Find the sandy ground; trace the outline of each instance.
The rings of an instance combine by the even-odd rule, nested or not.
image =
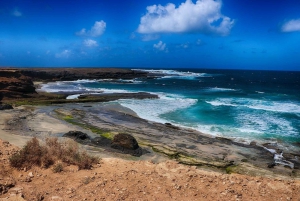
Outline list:
[[[99,164],[94,166],[92,170],[82,170],[78,171],[77,167],[73,166],[64,167],[64,171],[59,173],[53,173],[51,169],[46,169],[34,168],[26,171],[9,168],[8,157],[15,152],[18,148],[6,142],[0,141],[0,160],[1,164],[0,179],[0,189],[4,194],[0,195],[0,201],[9,200],[77,200],[129,200],[248,200],[268,200],[272,201],[277,200],[300,200],[300,182],[291,180],[272,179],[260,177],[254,177],[232,174],[224,174],[200,170],[193,166],[180,165],[174,161],[168,161],[156,164],[146,161],[128,161],[120,159],[110,158],[102,159]]]

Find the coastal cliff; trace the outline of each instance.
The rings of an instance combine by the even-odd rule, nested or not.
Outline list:
[[[32,94],[36,93],[34,85],[31,78],[23,74],[18,70],[12,70],[6,69],[8,70],[0,70],[0,100],[4,98],[24,98],[29,97],[31,93]]]
[[[33,82],[45,82],[64,81],[68,81],[82,79],[130,79],[142,77],[146,77],[147,73],[143,72],[139,72],[127,69],[103,68],[49,68],[45,69],[41,68],[27,68],[25,69],[5,68],[0,70],[0,101],[3,99],[17,99],[37,97],[35,87]]]

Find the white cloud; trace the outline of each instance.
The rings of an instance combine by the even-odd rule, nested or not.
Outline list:
[[[87,39],[83,41],[84,46],[89,47],[97,47],[98,45],[97,41],[89,39]]]
[[[147,6],[147,13],[141,18],[139,26],[137,31],[142,34],[159,33],[176,33],[195,32],[209,34],[228,35],[234,23],[230,18],[221,14],[221,10],[222,4],[221,0],[197,0],[195,4],[190,0],[186,0],[186,2],[182,3],[176,8],[174,4],[170,3],[165,6],[159,5]]]
[[[21,17],[22,15],[22,13],[16,8],[12,13],[13,16],[17,17]]]
[[[153,47],[159,50],[159,51],[163,51],[166,50],[167,52],[166,44],[161,41],[157,42],[159,43],[153,45]]]
[[[60,53],[55,54],[55,57],[58,58],[69,58],[70,54],[71,56],[71,51],[69,50],[64,50]]]
[[[289,32],[300,31],[300,19],[294,19],[296,20],[291,20],[287,22],[283,25],[281,29],[283,33],[284,32]]]
[[[81,36],[86,36],[97,37],[101,36],[104,32],[106,28],[106,23],[102,20],[100,21],[96,21],[94,25],[95,26],[92,26],[90,30],[86,30],[85,28],[82,29],[78,32],[76,32],[76,35]]]

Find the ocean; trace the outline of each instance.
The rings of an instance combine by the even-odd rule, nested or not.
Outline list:
[[[63,82],[49,83],[42,86],[41,90],[52,92],[64,91],[65,92],[72,92],[80,94],[89,93],[139,92],[140,91],[153,93],[159,95],[160,99],[149,99],[139,100],[131,99],[114,101],[134,111],[142,118],[152,121],[164,123],[168,122],[172,124],[195,129],[209,135],[226,137],[238,141],[248,143],[252,141],[283,143],[300,143],[300,72],[268,71],[233,70],[176,69],[174,70],[166,69],[162,70],[138,69],[144,71],[162,75],[156,78],[127,80],[83,80]],[[67,98],[75,98],[79,95],[73,95]]]

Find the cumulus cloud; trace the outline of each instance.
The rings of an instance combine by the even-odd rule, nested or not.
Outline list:
[[[282,29],[281,27],[282,32],[291,32],[300,31],[300,19],[294,19],[292,20],[291,20],[287,22],[284,25],[283,23]]]
[[[17,17],[21,17],[22,15],[22,13],[16,8],[12,13],[13,16]]]
[[[98,45],[97,41],[89,39],[87,39],[83,41],[84,46],[89,47],[97,47]]]
[[[221,0],[198,0],[194,4],[192,0],[186,0],[186,2],[182,3],[177,8],[174,4],[170,3],[165,6],[159,5],[154,5],[146,7],[147,13],[141,17],[140,23],[137,31],[142,34],[161,33],[180,33],[195,32],[209,34],[228,35],[234,23],[234,20],[232,20],[228,17],[221,14],[221,10],[222,4]]]
[[[69,58],[70,54],[71,56],[71,51],[69,50],[63,50],[62,52],[55,54],[55,57],[58,58]]]
[[[153,47],[160,51],[162,51],[166,50],[167,52],[166,44],[161,41],[157,42],[159,43],[153,45]]]
[[[90,30],[87,30],[84,28],[77,32],[76,31],[76,35],[81,36],[86,36],[97,37],[101,36],[104,32],[106,28],[106,23],[102,20],[100,21],[96,21],[94,25],[92,26]]]

